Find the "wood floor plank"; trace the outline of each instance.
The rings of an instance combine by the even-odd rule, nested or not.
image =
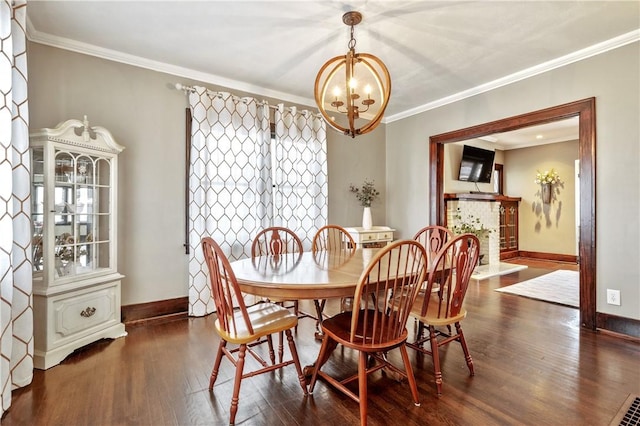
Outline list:
[[[558,268],[570,268],[574,266],[535,260],[527,270],[471,283],[465,304],[469,314],[462,326],[474,361],[476,376],[470,377],[459,345],[450,345],[442,350],[443,394],[439,399],[436,395],[431,358],[409,350],[422,405],[415,407],[406,381],[399,383],[382,373],[372,374],[369,389],[369,425],[376,425],[504,425],[508,424],[539,425],[608,425],[628,395],[640,393],[640,343],[580,329],[578,309],[496,292],[496,288],[534,277]],[[228,422],[234,368],[225,359],[213,393],[208,390],[208,382],[218,341],[212,325],[214,316],[128,328],[128,337],[115,340],[103,340],[76,351],[59,365],[46,371],[35,370],[33,384],[13,392],[12,406],[2,419],[2,426],[51,425],[220,425]],[[282,371],[245,379],[242,384],[237,425],[351,425],[359,423],[359,411],[356,403],[319,380],[312,396],[304,397],[294,370],[293,365]],[[321,345],[313,338],[314,320],[302,319],[295,335],[302,364],[312,364]],[[339,347],[326,367],[345,372],[356,369],[357,355]],[[330,314],[337,312],[338,301],[331,301],[326,308]],[[399,355],[391,352],[389,358],[402,366]],[[416,331],[410,322],[409,327],[410,339]]]

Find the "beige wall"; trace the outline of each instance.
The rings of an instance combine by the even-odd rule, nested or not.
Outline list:
[[[508,195],[522,198],[519,209],[519,249],[526,251],[573,255],[577,255],[576,237],[575,196],[575,162],[578,158],[578,140],[568,142],[505,151],[505,190]],[[534,182],[537,170],[544,171],[553,168],[559,173],[562,184],[556,185],[554,198],[550,204],[542,204],[540,186]]]
[[[125,148],[120,157],[119,228],[119,271],[125,275],[122,287],[122,304],[126,305],[187,296],[187,257],[184,253],[184,239],[185,109],[188,104],[184,93],[173,88],[176,81],[190,86],[199,82],[29,42],[28,50],[30,129],[55,126],[59,122],[72,118],[81,119],[86,114],[91,124],[106,127]],[[329,175],[329,222],[351,226],[361,225],[362,209],[348,189],[350,183],[358,183],[366,178],[373,179],[382,191],[382,199],[372,207],[374,224],[383,224],[385,212],[385,132],[383,124],[373,132],[354,140],[331,130],[327,131]],[[198,83],[214,90],[224,89],[211,84]],[[268,99],[270,104],[277,104],[278,100]]]
[[[596,193],[595,198],[597,222],[596,237],[597,285],[597,311],[628,318],[640,319],[640,181],[640,96],[640,43],[637,42],[473,97],[387,124],[387,221],[399,230],[399,236],[408,237],[416,230],[429,222],[428,184],[429,136],[591,97],[596,97]],[[606,288],[621,290],[621,306],[606,305]]]
[[[590,97],[596,97],[597,139],[596,153],[597,275],[597,311],[640,320],[640,166],[639,42],[464,100],[381,126],[370,134],[353,140],[333,132],[328,132],[329,172],[329,222],[358,225],[361,217],[361,209],[348,190],[349,183],[357,183],[367,178],[374,179],[382,188],[383,198],[373,209],[374,223],[396,227],[398,237],[407,237],[429,222],[428,136]],[[49,127],[69,118],[80,118],[86,113],[93,124],[107,127],[126,148],[121,157],[120,225],[118,232],[120,241],[119,268],[124,275],[122,300],[124,305],[187,296],[186,258],[182,245],[184,241],[184,110],[187,105],[185,95],[171,88],[174,83],[196,84],[190,80],[36,44],[28,43],[30,128]],[[605,304],[607,287],[621,290],[622,305],[618,307]]]
[[[574,161],[578,159],[578,140],[504,151],[496,150],[495,163],[504,164],[504,195],[522,198],[519,208],[519,249],[526,251],[558,254],[577,255],[576,234]],[[463,144],[467,144],[486,149],[496,149],[489,143],[476,140],[445,144],[444,193],[464,193],[477,190],[487,192],[494,192],[493,180],[488,184],[479,183],[477,188],[473,183],[457,181],[458,173]],[[551,204],[545,204],[541,202],[540,186],[534,183],[537,169],[542,171],[554,168],[560,175],[563,183],[555,188],[555,198]]]

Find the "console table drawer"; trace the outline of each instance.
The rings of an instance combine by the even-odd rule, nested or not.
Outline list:
[[[394,229],[384,226],[375,226],[370,229],[365,230],[363,227],[353,227],[345,228],[354,240],[357,246],[363,247],[364,246],[377,246],[384,245],[393,240]]]
[[[377,236],[377,240],[380,241],[391,241],[393,238],[393,232],[385,232],[381,233],[378,233]]]

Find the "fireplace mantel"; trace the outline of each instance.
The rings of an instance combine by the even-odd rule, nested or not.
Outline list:
[[[497,201],[521,201],[521,197],[511,197],[503,195],[498,194],[484,193],[444,193],[444,201],[453,200],[458,200],[481,201],[490,201],[488,202]]]

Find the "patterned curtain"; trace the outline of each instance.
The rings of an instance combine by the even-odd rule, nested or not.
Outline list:
[[[285,226],[291,229],[302,239],[305,250],[310,250],[313,237],[317,229],[327,224],[328,218],[328,191],[326,125],[322,118],[306,110],[299,113],[295,107],[286,108],[280,103],[275,113],[275,165],[274,214],[276,225]]]
[[[31,300],[32,290],[31,234],[30,209],[30,164],[28,130],[27,79],[26,40],[26,0],[0,0],[0,89],[4,99],[0,107],[0,330],[0,364],[1,416],[11,406],[11,390],[31,384],[33,374],[33,320]]]
[[[202,237],[211,236],[222,248],[231,261],[250,256],[252,238],[260,229],[269,226],[271,218],[271,169],[269,152],[270,134],[268,105],[251,98],[239,99],[227,93],[211,93],[202,87],[195,87],[188,97],[192,114],[191,159],[189,178],[189,240],[190,244],[189,273],[189,315],[202,316],[215,311],[215,305],[211,297],[207,279],[207,269],[200,245]]]

